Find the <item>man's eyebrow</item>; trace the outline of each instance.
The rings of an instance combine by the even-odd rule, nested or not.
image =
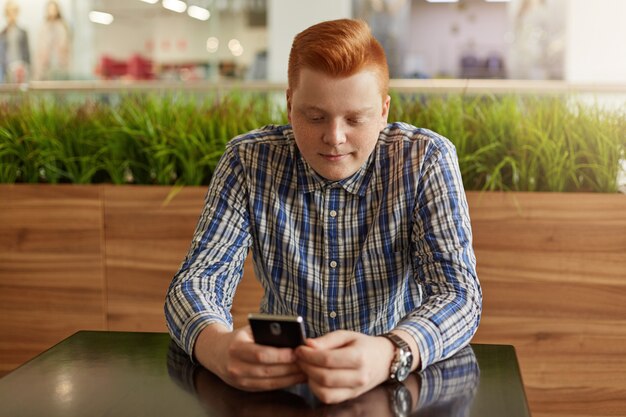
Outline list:
[[[366,106],[364,107],[352,110],[348,110],[346,113],[349,115],[356,115],[365,114],[375,110],[375,106]],[[315,111],[324,113],[328,113],[327,112],[326,110],[315,105],[304,105],[300,108],[304,111]]]
[[[359,114],[363,114],[368,113],[376,109],[375,108],[374,106],[367,106],[365,107],[364,107],[350,111],[348,113],[357,115]]]
[[[317,106],[313,105],[304,105],[300,108],[304,111],[312,111],[325,112],[323,109]]]

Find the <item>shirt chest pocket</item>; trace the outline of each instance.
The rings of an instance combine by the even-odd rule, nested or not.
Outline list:
[[[405,278],[412,268],[409,240],[407,236],[398,235],[391,239],[369,240],[360,255],[360,261],[357,263],[355,271],[357,277],[361,276],[368,281],[372,280],[381,281],[393,281]]]

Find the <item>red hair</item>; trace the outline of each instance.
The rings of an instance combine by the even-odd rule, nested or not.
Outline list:
[[[386,97],[388,91],[389,73],[385,52],[380,43],[374,38],[368,25],[362,20],[340,19],[331,21],[326,21],[312,26],[298,34],[293,41],[288,64],[288,86],[292,91],[297,87],[301,70],[305,68],[321,72],[334,77],[345,77],[350,76],[364,69],[372,69],[377,75],[382,96]]]

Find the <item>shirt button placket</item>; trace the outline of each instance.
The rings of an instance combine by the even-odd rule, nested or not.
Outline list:
[[[339,287],[338,267],[340,262],[340,252],[338,241],[341,235],[341,231],[339,227],[338,219],[339,213],[338,207],[341,199],[340,196],[342,190],[339,188],[333,188],[329,190],[330,194],[328,199],[327,224],[329,229],[328,252],[328,261],[330,285],[329,292],[329,302],[327,306],[328,317],[329,321],[328,325],[331,330],[336,330],[339,324],[337,317],[337,294]]]

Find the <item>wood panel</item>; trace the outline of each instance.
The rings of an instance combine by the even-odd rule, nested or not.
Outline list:
[[[188,250],[196,223],[201,210],[206,189],[199,187],[187,187],[180,189],[165,187],[104,186],[105,217],[107,296],[107,323],[110,330],[166,331],[163,310],[164,296],[173,276]]]
[[[485,343],[510,343],[516,346],[533,416],[613,416],[626,415],[626,196],[543,193],[524,194],[468,193],[479,275],[483,289],[484,300],[482,321],[474,342]]]
[[[104,315],[104,287],[103,260],[101,252],[102,238],[102,217],[100,189],[88,186],[0,185],[0,372],[9,371],[66,337],[81,329],[101,330],[105,328]]]
[[[106,186],[105,191],[105,211],[107,298],[107,321],[110,330],[122,330],[165,331],[163,305],[165,292],[189,248],[194,230],[203,205],[206,187],[187,187],[173,192],[171,187],[120,187]],[[260,286],[255,279],[251,259],[247,259],[244,269],[245,278],[239,286],[232,310],[236,326],[244,326],[248,312],[257,311],[260,297]]]

